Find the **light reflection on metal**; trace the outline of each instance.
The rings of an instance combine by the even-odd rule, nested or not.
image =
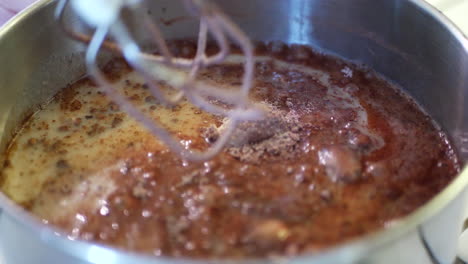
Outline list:
[[[289,42],[299,44],[311,44],[313,37],[313,25],[308,21],[304,21],[310,18],[310,14],[312,14],[312,8],[313,1],[292,0],[290,3],[290,17],[294,22],[290,24],[289,35]]]

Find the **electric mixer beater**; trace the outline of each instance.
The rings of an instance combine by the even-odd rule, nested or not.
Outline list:
[[[86,54],[86,61],[88,72],[97,84],[101,86],[106,95],[163,142],[174,152],[180,154],[183,159],[195,161],[203,161],[211,158],[221,151],[232,135],[239,122],[257,120],[263,116],[262,111],[249,102],[248,94],[252,86],[254,71],[254,57],[253,46],[248,37],[214,4],[208,0],[182,0],[187,11],[200,20],[196,56],[192,59],[176,58],[171,53],[161,31],[145,11],[142,25],[151,35],[161,55],[144,52],[132,37],[121,16],[121,12],[125,9],[136,11],[144,9],[144,1],[140,0],[61,0],[58,4],[56,11],[56,16],[66,33],[75,39],[89,44]],[[177,104],[184,98],[201,109],[208,112],[226,117],[228,121],[218,139],[206,151],[199,151],[185,147],[164,128],[140,111],[122,95],[117,92],[98,67],[97,58],[102,47],[120,53],[130,66],[144,78],[152,94],[163,104],[167,106],[173,106]],[[236,90],[221,89],[201,81],[197,80],[197,75],[201,69],[224,62],[230,53],[229,39],[236,43],[240,48],[244,57],[244,72],[241,86]],[[76,32],[66,27],[64,20],[64,12],[69,5],[87,25],[95,30],[92,35]],[[211,57],[206,54],[207,42],[210,34],[219,48],[219,52]],[[176,94],[172,96],[166,96],[156,82],[163,81],[176,89]],[[213,101],[223,102],[231,107],[220,106]],[[113,41],[106,40],[111,36]]]

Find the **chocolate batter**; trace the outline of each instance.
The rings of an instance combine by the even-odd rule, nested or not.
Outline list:
[[[352,64],[312,52],[308,47],[274,44],[258,44],[255,85],[250,98],[263,106],[267,114],[264,120],[242,123],[224,151],[212,160],[202,163],[187,163],[169,151],[111,102],[89,80],[83,80],[60,93],[50,105],[29,120],[13,142],[8,154],[9,160],[4,169],[2,190],[48,224],[56,226],[72,239],[88,240],[132,251],[160,256],[200,258],[240,258],[313,253],[383,228],[392,221],[412,212],[444,188],[459,171],[459,164],[447,137],[410,97],[370,71],[361,69]],[[205,113],[185,102],[180,106],[169,109],[162,106],[149,94],[144,82],[127,77],[133,71],[117,59],[107,67],[107,75],[121,86],[121,91],[157,121],[162,123],[191,148],[204,149],[217,140],[223,130],[224,118]],[[227,89],[238,85],[242,72],[242,64],[230,63],[205,70],[202,78]],[[191,41],[173,42],[174,52],[182,56],[192,56],[196,48]],[[19,195],[21,183],[34,185],[38,190]],[[32,158],[22,166],[20,160],[26,156]],[[44,114],[48,111],[55,117],[47,119]]]

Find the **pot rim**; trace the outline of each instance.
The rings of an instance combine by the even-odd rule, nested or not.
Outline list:
[[[415,229],[438,213],[465,190],[468,188],[468,165],[445,188],[429,201],[409,215],[396,220],[389,226],[377,231],[338,245],[313,255],[302,255],[288,259],[292,261],[322,263],[328,263],[331,259],[335,262],[342,260],[354,260],[388,244],[394,241]],[[240,262],[227,259],[198,259],[157,257],[129,252],[90,242],[71,240],[63,233],[55,228],[45,224],[8,198],[4,193],[0,192],[0,216],[6,214],[22,225],[30,230],[32,234],[45,243],[58,250],[63,251],[74,257],[94,263],[169,263],[205,263],[210,262],[223,263]],[[406,0],[431,16],[447,30],[461,45],[468,57],[468,40],[459,28],[438,10],[423,0]],[[0,30],[0,41],[3,41],[8,32],[14,29],[17,24],[57,1],[51,0],[38,0],[6,23]],[[241,263],[254,263],[264,261],[268,259],[246,259]]]

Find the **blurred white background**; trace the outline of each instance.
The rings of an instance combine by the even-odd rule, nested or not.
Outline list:
[[[458,26],[463,30],[466,35],[468,35],[468,0],[426,0],[431,4],[436,7],[440,10],[447,16]]]

